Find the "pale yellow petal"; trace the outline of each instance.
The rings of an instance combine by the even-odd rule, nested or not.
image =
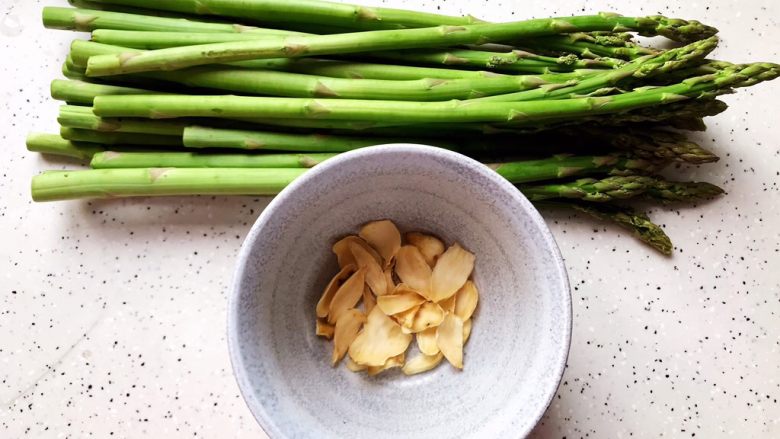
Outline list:
[[[381,220],[379,221],[373,221],[366,224],[360,229],[359,236],[362,238],[378,252],[383,259],[385,267],[390,266],[397,253],[401,246],[401,236],[396,226],[390,220]]]
[[[352,343],[357,336],[360,329],[366,320],[366,316],[358,310],[353,308],[346,311],[341,314],[336,323],[333,338],[334,346],[332,358],[332,365],[335,366],[344,356]]]
[[[421,332],[427,329],[438,326],[443,320],[446,314],[438,304],[431,302],[424,302],[416,314],[411,328],[411,332],[416,333]]]
[[[470,336],[472,328],[472,320],[470,319],[463,322],[463,342],[464,346],[465,344],[468,340]]]
[[[390,316],[401,313],[424,303],[426,299],[413,290],[402,290],[391,294],[377,297],[377,305],[386,315]]]
[[[454,312],[455,310],[456,302],[456,298],[457,294],[454,294],[448,298],[443,300],[437,303],[442,307],[443,311],[450,312]]]
[[[474,267],[475,256],[461,247],[456,243],[444,252],[439,258],[433,270],[431,280],[431,288],[430,299],[436,302],[449,298],[459,290],[470,276]]]
[[[431,269],[418,249],[412,245],[402,246],[397,255],[396,260],[395,271],[401,282],[418,291],[427,298],[429,297],[429,292],[431,284],[431,277],[432,273]]]
[[[398,354],[400,355],[392,357],[387,360],[383,366],[369,366],[367,369],[369,376],[375,376],[384,371],[393,368],[403,367],[405,362],[405,353]]]
[[[456,314],[448,313],[440,325],[438,326],[436,336],[437,340],[437,344],[442,353],[452,365],[460,369],[463,369],[463,339],[464,333],[463,326],[463,322]]]
[[[373,294],[368,286],[366,285],[363,291],[363,300],[364,308],[366,315],[371,312],[371,311],[376,304],[376,298]]]
[[[359,372],[363,371],[367,369],[367,366],[358,364],[353,361],[348,355],[345,360],[346,365],[347,369],[353,372]]]
[[[474,283],[469,280],[461,287],[455,295],[456,299],[454,313],[460,317],[464,321],[469,320],[473,314],[478,304],[478,291]]]
[[[361,245],[351,242],[349,247],[353,254],[357,263],[358,269],[366,269],[365,281],[369,286],[376,296],[387,294],[387,285],[385,275],[381,267],[371,255]]]
[[[362,296],[365,282],[365,269],[359,269],[342,284],[336,292],[330,304],[328,315],[328,322],[334,325],[342,313],[356,306]]]
[[[336,242],[332,247],[332,251],[337,257],[339,266],[343,268],[347,265],[352,264],[357,266],[357,262],[349,246],[350,242],[362,247],[374,257],[377,263],[381,265],[382,261],[380,255],[366,242],[361,238],[354,235],[350,235]]]
[[[331,280],[326,287],[316,307],[316,317],[323,318],[327,317],[330,305],[338,289],[343,281],[351,276],[357,269],[355,265],[350,264],[343,267]]]
[[[434,267],[437,259],[445,250],[445,247],[442,241],[435,237],[417,232],[411,232],[404,235],[404,237],[408,243],[418,248],[426,261],[430,267]]]
[[[443,354],[440,352],[432,356],[421,354],[411,359],[403,366],[402,370],[405,375],[412,375],[429,371],[439,365],[443,358]]]
[[[417,344],[419,349],[423,354],[432,356],[438,354],[440,351],[436,341],[436,328],[432,327],[416,334],[416,338]]]
[[[414,319],[421,306],[422,305],[418,305],[410,309],[396,314],[392,316],[395,321],[401,326],[404,333],[411,333],[411,329],[414,321]]]
[[[393,266],[392,266],[385,269],[384,272],[386,280],[387,290],[389,292],[393,291],[396,285],[394,280],[393,277]]]
[[[389,358],[399,355],[405,352],[411,341],[411,335],[402,333],[400,326],[394,321],[383,313],[377,305],[369,315],[363,329],[351,344],[348,351],[350,356],[356,363],[368,366],[383,366]]]
[[[333,336],[335,327],[327,322],[317,318],[316,323],[316,335],[323,337],[330,340]]]

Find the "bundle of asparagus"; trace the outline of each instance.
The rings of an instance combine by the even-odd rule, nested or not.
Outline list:
[[[520,189],[534,204],[571,208],[621,225],[666,255],[673,250],[668,236],[645,216],[615,201],[643,198],[662,202],[694,202],[724,192],[710,183],[668,181],[657,174],[672,162],[697,165],[718,161],[717,156],[685,138],[684,130],[705,130],[703,118],[721,113],[727,107],[717,96],[779,76],[780,66],[771,63],[735,64],[706,58],[717,45],[716,30],[702,23],[658,16],[626,17],[609,13],[492,24],[478,19],[320,1],[254,0],[72,0],[73,8],[44,7],[43,20],[46,27],[91,32],[91,40],[74,40],[62,70],[68,80],[55,79],[51,87],[52,97],[67,103],[59,109],[60,134],[30,134],[28,150],[88,160],[93,170],[45,172],[32,180],[32,197],[38,201],[96,197],[215,194],[274,195],[312,166],[348,150],[386,143],[422,143],[454,150],[481,160]],[[636,44],[633,34],[664,37],[681,44],[664,51]]]

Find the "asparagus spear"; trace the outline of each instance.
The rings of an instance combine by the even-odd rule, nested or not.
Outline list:
[[[152,72],[140,73],[142,77],[182,84],[192,87],[208,88],[235,92],[271,96],[312,97],[383,100],[432,101],[463,99],[509,93],[536,88],[542,85],[564,81],[568,83],[576,83],[577,74],[555,75],[527,75],[513,76],[505,75],[492,77],[453,79],[422,79],[407,81],[365,79],[361,80],[345,79],[269,70],[251,70],[228,66],[215,65],[195,67],[171,72]]]
[[[254,169],[190,168],[142,168],[138,169],[104,169],[81,171],[48,171],[34,177],[32,183],[32,196],[35,201],[48,201],[80,198],[138,196],[191,195],[197,194],[212,195],[226,194],[239,195],[275,195],[296,178],[306,172],[305,168],[293,169],[287,168]]]
[[[133,95],[154,93],[155,94],[163,93],[144,89],[129,87],[90,83],[76,80],[53,80],[51,84],[51,94],[52,98],[73,103],[91,105],[96,96],[119,95]]]
[[[183,142],[186,147],[195,148],[213,148],[258,149],[282,151],[309,152],[344,152],[359,148],[375,145],[399,143],[410,143],[410,141],[397,137],[367,137],[335,136],[320,134],[302,134],[282,133],[266,131],[253,131],[229,129],[222,129],[197,126],[191,126],[184,129]],[[435,146],[446,147],[450,149],[458,149],[450,142],[430,142]]]
[[[141,95],[129,96],[99,96],[94,99],[94,113],[106,117],[138,117],[167,118],[193,116],[198,117],[243,118],[249,117],[292,118],[310,118],[375,122],[380,121],[396,123],[425,123],[510,122],[537,123],[550,119],[563,120],[595,115],[615,113],[665,104],[727,92],[736,87],[753,85],[760,81],[773,79],[780,74],[780,66],[769,63],[753,63],[702,77],[691,78],[670,86],[637,90],[619,95],[546,101],[498,102],[455,101],[439,102],[373,101],[337,99],[322,100],[314,99],[225,96]]]
[[[644,214],[636,212],[630,208],[602,203],[546,202],[536,203],[541,206],[565,207],[585,213],[596,218],[614,223],[629,231],[640,240],[663,254],[668,256],[672,254],[673,244],[662,228],[655,224]]]
[[[275,37],[254,41],[245,41],[181,47],[156,50],[139,54],[135,53],[96,56],[89,59],[87,71],[88,76],[101,76],[157,70],[173,70],[198,65],[222,63],[254,59],[280,58],[406,49],[425,48],[502,41],[568,32],[600,30],[612,30],[622,26],[635,29],[645,34],[662,33],[670,37],[687,40],[690,35],[692,42],[713,35],[717,30],[694,22],[674,22],[662,17],[623,17],[610,14],[601,15],[529,20],[525,21],[495,24],[479,24],[463,26],[447,26],[413,29],[361,32],[331,35]]]
[[[287,71],[308,74],[342,78],[361,79],[410,80],[429,78],[448,79],[499,77],[498,73],[490,72],[423,67],[390,65],[308,58],[295,59],[291,58],[279,58],[278,59],[252,60],[230,64],[245,68]],[[71,56],[73,65],[83,67],[85,73],[87,61],[90,56],[134,51],[130,48],[103,44],[92,41],[74,40],[71,45]],[[143,35],[150,32],[136,32]],[[189,35],[183,33],[177,35]]]
[[[685,46],[657,54],[644,56],[614,70],[592,74],[575,84],[559,87],[538,87],[532,91],[518,92],[481,98],[482,101],[501,102],[568,98],[594,92],[605,87],[610,87],[630,77],[643,78],[649,76],[661,74],[688,66],[701,60],[714,50],[718,43],[717,36],[698,41]]]
[[[723,193],[722,189],[712,184],[704,182],[674,182],[655,177],[630,175],[626,176],[613,176],[598,180],[590,178],[579,179],[574,181],[541,185],[522,185],[517,187],[532,201],[539,201],[554,198],[568,198],[594,202],[607,202],[615,200],[633,198],[643,194],[667,202],[689,202],[712,198]]]
[[[544,73],[556,71],[571,71],[575,69],[612,68],[623,65],[624,61],[604,59],[600,60],[588,59],[582,60],[575,56],[557,57],[540,56],[528,52],[515,50],[507,53],[501,53],[479,50],[453,49],[446,50],[438,49],[417,50],[371,52],[371,58],[397,61],[414,64],[450,65],[459,67],[487,69],[513,73]],[[244,41],[256,41],[267,37],[257,33],[192,33],[170,32],[147,32],[112,30],[94,30],[92,36],[92,41],[109,45],[138,49],[161,49],[185,46]],[[245,66],[254,66],[258,64],[254,62]]]
[[[91,167],[95,169],[144,168],[297,168],[310,168],[336,155],[332,153],[298,154],[220,154],[185,152],[124,152],[106,151],[94,154],[90,163]]]
[[[630,158],[615,154],[602,156],[575,156],[559,155],[544,159],[488,164],[492,169],[512,183],[516,184],[537,181],[549,180],[568,177],[596,174],[608,174],[612,173],[621,174],[625,172],[638,173],[652,173],[662,169],[666,163],[661,161]]]
[[[650,177],[630,175],[631,176],[613,176],[598,180],[591,178],[578,179],[574,181],[541,185],[522,185],[518,187],[530,201],[539,201],[554,198],[571,198],[594,202],[604,202],[619,199],[633,198],[640,194],[645,192],[654,179]]]
[[[95,153],[105,150],[102,146],[89,143],[79,143],[64,139],[60,136],[55,134],[37,133],[30,133],[25,141],[28,151],[68,157],[84,160],[91,159]]]
[[[463,25],[481,21],[471,16],[457,17],[380,7],[372,7],[312,0],[297,1],[293,3],[282,0],[256,0],[251,2],[236,0],[169,0],[162,2],[153,2],[142,0],[92,0],[97,2],[165,10],[190,14],[214,15],[234,18],[256,20],[260,22],[286,24],[290,23],[319,24],[350,29],[396,29],[426,27],[441,25]]]
[[[457,17],[387,8],[376,8],[314,0],[298,1],[293,3],[283,0],[258,0],[251,2],[236,0],[169,0],[165,2],[153,2],[146,0],[95,0],[101,2],[162,9],[186,13],[216,15],[240,18],[254,18],[262,22],[326,24],[330,26],[363,30],[421,28],[442,25],[458,26],[482,22],[470,16]],[[677,40],[687,40],[703,33],[709,33],[715,30],[698,22],[654,16],[643,18],[627,18],[618,20],[610,27],[582,30],[601,30],[614,31],[622,29],[640,32],[648,36],[659,34]],[[601,14],[611,16],[615,14]]]
[[[138,133],[103,132],[71,128],[61,126],[60,135],[65,139],[78,142],[84,142],[108,145],[140,145],[163,146],[182,146],[182,141],[180,137],[163,135],[157,135]]]
[[[609,142],[610,146],[629,151],[635,156],[647,158],[651,157],[695,164],[701,164],[715,162],[719,160],[716,155],[687,139],[682,133],[658,129],[639,129],[631,127],[624,127],[618,130],[588,127],[583,127],[574,130],[571,136],[584,135],[597,142]]]
[[[108,132],[136,133],[171,136],[182,136],[184,129],[188,124],[187,122],[175,121],[160,121],[144,119],[108,119],[95,116],[91,107],[64,105],[60,107],[58,122],[64,127],[95,131]]]
[[[658,53],[658,50],[647,48],[628,42],[624,42],[618,46],[599,44],[597,38],[585,33],[575,33],[571,34],[542,37],[522,40],[519,44],[522,47],[531,47],[537,50],[545,50],[553,52],[559,52],[575,54],[584,58],[591,58],[596,59],[604,57],[632,60],[647,55]]]
[[[179,18],[172,18],[88,9],[53,7],[44,7],[42,13],[43,23],[46,28],[88,32],[98,29],[108,29],[148,31],[189,32],[239,32],[255,32],[268,35],[269,32],[276,35],[299,34],[295,32],[273,30],[235,24],[219,23],[198,21]]]

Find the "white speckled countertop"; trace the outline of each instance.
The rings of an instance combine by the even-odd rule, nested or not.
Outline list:
[[[48,97],[48,82],[57,75],[73,33],[44,30],[40,24],[40,7],[66,1],[2,0],[0,7],[0,144],[0,437],[264,437],[239,395],[229,364],[225,339],[225,303],[236,251],[267,199],[213,197],[32,204],[29,194],[29,177],[44,169],[59,169],[73,164],[49,161],[24,150],[24,137],[29,130],[54,131],[58,104]],[[779,84],[773,82],[726,97],[731,110],[709,121],[710,129],[699,138],[724,158],[717,164],[682,172],[724,186],[729,196],[695,208],[654,209],[651,214],[676,241],[674,257],[664,259],[615,228],[581,217],[555,213],[547,217],[564,255],[573,286],[574,330],[570,359],[559,393],[534,436],[540,438],[713,437],[767,438],[780,436],[780,233],[780,131]],[[698,0],[683,2],[658,0],[525,2],[518,0],[386,1],[391,5],[457,14],[467,12],[494,20],[611,10],[627,14],[661,14],[699,19],[720,28],[723,42],[716,55],[732,61],[780,61],[780,3],[776,0]]]

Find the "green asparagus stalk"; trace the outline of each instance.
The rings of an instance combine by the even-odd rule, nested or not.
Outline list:
[[[692,22],[674,22],[662,17],[623,17],[610,14],[533,20],[495,24],[479,24],[463,26],[444,26],[415,29],[376,31],[329,35],[275,37],[254,41],[245,41],[181,47],[156,50],[139,54],[135,53],[96,56],[89,59],[87,70],[88,76],[101,76],[148,71],[173,70],[199,65],[224,63],[244,60],[342,54],[388,50],[415,49],[478,43],[496,42],[568,32],[604,30],[612,30],[623,27],[637,30],[646,35],[660,33],[679,39],[695,41],[713,35],[717,30]]]
[[[188,152],[123,152],[108,151],[95,154],[90,162],[90,166],[95,169],[144,168],[310,168],[337,155],[333,153],[297,154],[219,154]]]
[[[195,67],[171,72],[152,72],[140,73],[143,77],[186,85],[192,87],[208,88],[257,95],[297,97],[313,97],[380,100],[435,101],[457,99],[470,99],[476,97],[497,95],[536,88],[542,85],[563,81],[574,84],[579,74],[574,73],[562,75],[526,75],[514,76],[506,75],[490,77],[455,79],[423,79],[407,81],[365,79],[361,80],[345,79],[269,70],[252,70],[228,66],[215,65]]]
[[[104,150],[102,146],[89,143],[78,143],[67,140],[56,134],[38,133],[30,133],[25,141],[28,151],[67,157],[83,160],[88,160],[92,158],[94,154]]]
[[[259,28],[235,24],[206,22],[177,18],[172,18],[88,9],[53,7],[44,7],[42,13],[43,23],[46,28],[90,32],[97,29],[105,29],[149,31],[216,33],[224,32],[231,33],[255,32],[266,35],[280,35],[299,34],[294,32]]]
[[[547,101],[499,102],[460,101],[434,102],[379,101],[336,99],[321,100],[313,99],[230,96],[137,95],[131,96],[99,96],[94,99],[94,113],[104,117],[139,117],[162,118],[184,117],[259,118],[310,118],[375,122],[380,121],[398,123],[437,123],[505,122],[530,123],[552,119],[559,120],[622,112],[702,97],[710,97],[737,87],[753,85],[760,81],[773,79],[780,74],[780,66],[769,63],[754,63],[702,77],[691,78],[678,84],[662,87],[637,90],[619,95],[590,98],[564,99]]]
[[[637,173],[654,173],[663,168],[666,163],[661,161],[629,158],[619,155],[591,156],[578,156],[558,155],[545,159],[491,164],[487,165],[512,183],[517,184],[522,183],[596,174],[621,174],[626,172]]]
[[[546,202],[537,203],[541,206],[552,206],[569,208],[589,215],[596,218],[614,223],[629,231],[637,238],[661,253],[668,256],[672,254],[673,244],[662,228],[655,224],[644,214],[638,213],[631,209],[625,207],[602,203]]]
[[[700,61],[716,48],[718,41],[716,36],[703,40],[697,41],[685,46],[657,54],[644,56],[614,70],[590,74],[589,76],[575,84],[564,86],[538,87],[532,91],[518,92],[481,98],[482,101],[501,102],[532,100],[569,98],[594,92],[601,89],[614,86],[629,77],[643,78],[649,76],[661,74],[689,66]]]
[[[162,94],[162,92],[152,91],[144,89],[130,87],[101,84],[97,84],[74,80],[58,80],[54,79],[51,84],[51,96],[55,99],[78,104],[91,105],[96,96],[119,95],[133,95],[154,93],[155,94]]]
[[[542,56],[523,51],[516,51],[501,53],[477,50],[455,49],[446,50],[436,49],[427,50],[383,51],[370,54],[372,58],[387,60],[400,61],[404,63],[441,65],[492,70],[511,73],[544,73],[558,71],[570,71],[578,69],[612,68],[622,65],[625,61],[604,59],[600,60],[588,59],[582,60],[575,56],[557,57]],[[113,46],[152,50],[176,47],[242,41],[256,41],[267,37],[256,33],[192,33],[170,32],[147,32],[112,30],[94,30],[92,36],[92,41]],[[253,62],[244,66],[255,66],[257,62]]]
[[[607,202],[622,199],[633,198],[643,194],[665,202],[692,202],[712,198],[723,193],[722,189],[715,185],[704,182],[681,182],[669,181],[655,177],[629,175],[627,176],[613,176],[598,180],[590,178],[580,179],[573,181],[540,185],[521,185],[517,187],[532,201],[539,201],[554,198],[563,198],[576,199],[592,202]]]
[[[586,58],[597,59],[603,57],[631,60],[647,55],[658,53],[658,50],[647,48],[628,42],[624,42],[619,46],[599,44],[597,38],[585,33],[574,33],[572,34],[560,35],[528,39],[522,41],[518,44],[523,47],[530,47],[536,50],[544,50],[554,52],[575,54],[581,57]]]
[[[392,65],[330,60],[313,58],[279,58],[277,59],[255,60],[232,63],[240,67],[283,71],[340,78],[363,79],[410,80],[431,78],[442,79],[460,79],[494,77],[501,74],[492,72]],[[71,46],[71,56],[73,65],[83,67],[83,73],[85,73],[88,58],[97,55],[127,52],[134,49],[93,42],[95,41],[74,40]],[[144,34],[153,32],[131,32],[142,38]],[[189,35],[182,33],[177,33],[177,35]]]
[[[613,176],[602,179],[585,178],[567,182],[538,185],[523,185],[517,186],[530,201],[537,201],[558,198],[570,198],[593,202],[604,202],[635,197],[645,192],[649,186],[653,183],[654,179],[650,177],[631,175],[627,176]]]
[[[613,147],[631,152],[635,156],[645,158],[656,158],[694,164],[700,164],[716,162],[720,159],[713,153],[686,138],[682,133],[658,129],[639,129],[631,127],[622,127],[620,130],[589,127],[582,127],[571,131],[570,137],[585,136],[596,143],[607,142]]]
[[[371,30],[384,29],[422,28],[443,25],[456,26],[482,22],[470,16],[458,17],[379,7],[370,7],[313,0],[299,1],[293,3],[283,0],[256,0],[252,2],[237,0],[170,0],[163,2],[152,2],[145,0],[95,0],[101,2],[149,8],[156,8],[185,13],[216,15],[239,18],[253,18],[261,22],[322,24],[349,29]],[[593,29],[588,28],[580,30],[636,31],[647,36],[663,35],[675,40],[685,42],[703,33],[711,35],[715,30],[698,22],[654,16],[643,18],[622,17],[610,26]],[[571,29],[563,29],[562,32],[571,32]],[[600,16],[614,16],[614,14],[603,14]]]
[[[320,134],[299,134],[264,131],[254,131],[214,128],[198,126],[191,126],[184,129],[183,142],[186,147],[193,148],[229,148],[255,150],[259,149],[266,150],[300,152],[343,152],[374,145],[401,143],[411,143],[399,137],[366,137],[336,136]],[[450,142],[431,142],[434,146],[447,147],[451,149],[457,149]]]
[[[237,168],[142,168],[140,169],[103,169],[80,171],[49,171],[34,177],[31,186],[32,196],[35,201],[47,201],[83,198],[108,198],[132,196],[162,196],[203,194],[208,195],[275,195],[295,179],[305,172],[306,168],[245,169]]]
[[[713,198],[724,193],[723,189],[710,183],[704,182],[684,182],[668,181],[660,179],[656,179],[651,186],[647,188],[646,195],[653,199],[660,200],[666,203],[679,202],[690,202],[709,199]]]
[[[418,49],[416,50],[390,51],[383,51],[370,54],[372,58],[397,61],[405,63],[432,65],[445,65],[457,67],[475,68],[507,73],[541,73],[566,72],[578,69],[609,69],[618,67],[626,62],[618,60],[600,59],[581,59],[575,56],[552,57],[538,55],[528,52],[519,50],[503,53],[473,50],[457,49]]]
[[[142,0],[93,0],[101,3],[120,4],[129,6],[158,9],[190,14],[213,15],[243,19],[256,20],[261,22],[282,24],[295,23],[312,24],[363,30],[415,28],[442,25],[465,25],[481,21],[471,16],[457,17],[380,7],[368,7],[356,5],[312,0],[297,1],[293,3],[282,0],[256,0],[251,2],[236,0],[169,0],[162,2],[153,2]]]
[[[135,145],[158,146],[182,146],[182,141],[180,137],[139,133],[103,132],[72,128],[65,127],[61,127],[60,135],[65,139],[77,142],[84,142],[108,145]]]
[[[188,123],[179,121],[163,121],[144,119],[123,119],[119,118],[111,119],[101,118],[94,115],[91,107],[64,105],[60,107],[58,121],[62,127],[104,132],[137,133],[146,134],[172,136],[182,136]]]

